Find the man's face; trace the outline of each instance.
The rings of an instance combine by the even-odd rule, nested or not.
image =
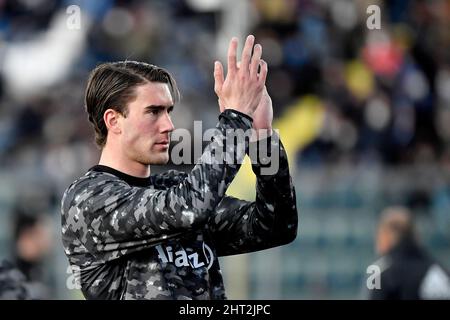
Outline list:
[[[393,246],[394,240],[391,232],[389,232],[388,228],[382,224],[378,226],[376,240],[376,253],[381,256],[386,254],[391,248]]]
[[[128,159],[144,165],[157,164],[164,164],[168,162],[169,158],[168,149],[169,151],[170,133],[175,130],[169,114],[173,108],[173,101],[167,83],[152,82],[136,87],[136,99],[128,104],[128,116],[120,118],[122,130],[121,140],[122,148]]]

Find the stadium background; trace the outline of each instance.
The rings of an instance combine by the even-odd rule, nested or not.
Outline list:
[[[88,72],[99,62],[125,59],[146,61],[165,67],[175,75],[183,96],[173,115],[175,126],[192,130],[193,120],[202,120],[204,129],[215,125],[218,109],[213,89],[213,61],[218,58],[224,61],[228,40],[234,35],[242,39],[251,32],[263,46],[263,56],[269,65],[268,88],[273,100],[276,125],[288,150],[299,210],[299,236],[291,245],[262,252],[222,259],[229,299],[328,299],[363,298],[367,266],[376,259],[374,237],[378,215],[385,206],[396,204],[406,205],[414,211],[422,239],[427,248],[446,265],[450,265],[450,1],[395,0],[391,1],[308,0],[160,0],[150,1],[0,0],[0,258],[9,258],[14,250],[12,222],[18,211],[51,216],[52,248],[45,260],[44,280],[54,299],[82,299],[79,290],[69,290],[71,278],[61,244],[59,203],[63,191],[72,180],[97,162],[99,153],[93,142],[93,133],[83,110],[83,93]],[[230,190],[231,194],[251,199],[252,188],[248,166],[244,167]],[[366,7],[375,4],[381,8],[381,30],[368,30]],[[79,29],[70,29],[66,24],[72,13],[65,10],[71,5],[77,5],[82,15]]]

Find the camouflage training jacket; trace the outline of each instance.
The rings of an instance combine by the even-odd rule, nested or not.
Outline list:
[[[289,172],[286,153],[279,139],[265,139],[258,142],[267,144],[271,150],[279,149],[279,171],[272,175],[261,175],[262,165],[256,163],[251,166],[257,177],[255,202],[242,201],[224,194],[239,169],[239,164],[216,162],[214,148],[222,147],[239,149],[248,147],[245,143],[225,144],[227,129],[250,129],[252,123],[250,118],[234,110],[227,110],[220,115],[215,135],[190,173],[178,172],[173,170],[145,178],[134,177],[105,166],[97,165],[69,186],[62,199],[62,235],[63,245],[74,275],[79,278],[82,292],[87,299],[226,299],[218,257],[222,256],[256,251],[288,243],[295,239],[297,231],[297,214],[295,192]],[[240,157],[237,162],[241,163],[246,151]]]

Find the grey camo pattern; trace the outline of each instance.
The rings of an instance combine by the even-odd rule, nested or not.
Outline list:
[[[214,150],[225,145],[225,130],[230,129],[249,129],[252,123],[249,118],[233,110],[227,110],[220,115],[215,136],[205,150],[200,160],[190,173],[170,170],[162,174],[152,176],[148,187],[135,186],[110,173],[91,170],[71,184],[65,192],[62,201],[62,239],[65,253],[87,299],[227,299],[218,257],[228,255],[255,251],[285,244],[294,240],[297,233],[297,213],[295,192],[289,172],[286,153],[279,139],[273,139],[270,147],[280,149],[280,168],[277,174],[270,176],[259,176],[259,164],[253,164],[253,170],[257,176],[256,201],[249,202],[226,196],[225,192],[239,169],[240,164],[224,163],[215,158]],[[248,143],[237,143],[229,148],[243,157],[248,149]],[[167,261],[161,259],[156,246],[162,247]],[[212,250],[212,256],[205,254],[205,244]],[[238,152],[241,147],[245,152]]]

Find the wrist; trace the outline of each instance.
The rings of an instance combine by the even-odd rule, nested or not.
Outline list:
[[[250,117],[253,117],[254,112],[255,114],[255,109],[250,107],[251,106],[245,106],[238,104],[228,104],[224,103],[224,109],[231,109],[247,115]]]
[[[247,118],[253,122],[253,119],[252,114],[251,114],[247,112],[242,111],[244,110],[240,110],[236,108],[229,107],[225,107],[223,112],[221,113],[228,112],[233,112],[237,114],[239,114]]]

